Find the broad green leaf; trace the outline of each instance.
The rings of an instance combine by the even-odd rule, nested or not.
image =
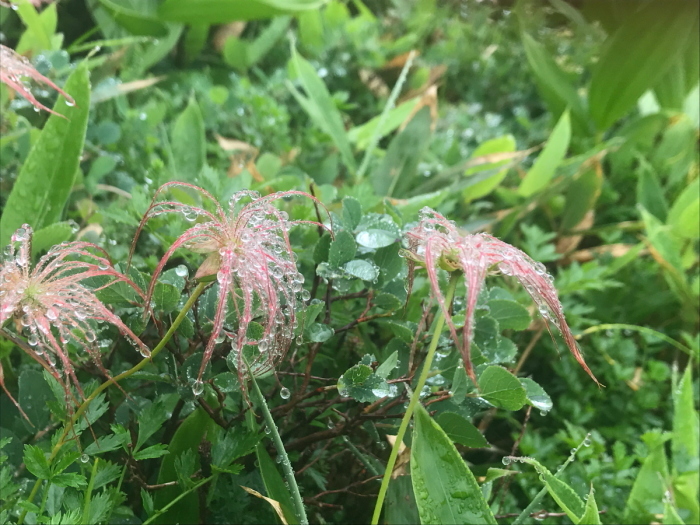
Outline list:
[[[420,518],[422,524],[432,524],[443,523],[496,524],[496,520],[483,496],[474,476],[447,435],[419,403],[414,414],[414,428],[410,460],[412,481]]]
[[[585,513],[585,505],[582,499],[578,495],[567,483],[556,477],[545,467],[533,458],[525,457],[520,457],[519,461],[530,464],[536,469],[549,493],[561,508],[574,523],[578,523],[580,518]]]
[[[166,35],[168,31],[166,26],[159,18],[156,11],[158,3],[156,0],[98,0],[109,13],[116,22],[134,35],[161,37]]]
[[[525,389],[518,379],[504,368],[497,366],[489,366],[484,370],[479,379],[479,386],[481,390],[481,397],[486,400],[495,405],[511,411],[519,410],[526,403],[527,399]]]
[[[454,401],[459,404],[464,400],[468,390],[469,384],[470,383],[463,365],[461,364],[456,367],[451,386],[451,391]]]
[[[258,443],[255,449],[261,474],[264,482],[268,497],[280,503],[284,516],[289,524],[298,524],[299,520],[294,511],[294,504],[290,493],[281,474],[279,472],[275,463],[270,457],[262,443]]]
[[[552,132],[543,150],[521,183],[518,191],[523,196],[528,197],[544,189],[553,177],[556,170],[564,159],[568,148],[571,136],[571,126],[569,112],[565,110]]]
[[[83,61],[66,81],[65,89],[75,100],[76,104],[70,107],[61,95],[53,109],[62,116],[51,115],[29,153],[14,184],[0,217],[0,245],[4,246],[9,243],[10,235],[25,222],[29,224],[37,231],[60,220],[64,208],[73,186],[83,148],[90,104],[90,88],[87,64]]]
[[[59,244],[70,239],[73,234],[73,226],[68,222],[58,222],[45,227],[37,231],[35,231],[32,240],[32,249],[35,256],[55,245]]]
[[[56,30],[57,22],[57,13],[55,4],[50,5],[39,14],[36,8],[30,1],[12,2],[19,17],[27,28],[14,48],[17,53],[22,54],[32,51],[36,54],[42,51],[47,51],[52,49],[51,41]]]
[[[298,31],[297,32],[302,48],[311,49],[317,51],[323,48],[324,42],[324,30],[323,17],[320,10],[309,10],[297,14]]]
[[[344,127],[342,117],[335,104],[328,90],[312,65],[302,57],[292,47],[292,56],[290,64],[293,70],[304,89],[307,96],[302,95],[290,82],[287,83],[288,87],[293,95],[317,126],[330,136],[340,153],[343,162],[351,173],[356,172],[356,163]]]
[[[166,0],[158,10],[159,17],[164,20],[187,23],[221,24],[241,20],[251,20],[272,18],[278,15],[291,13],[320,8],[327,0]]]
[[[697,239],[700,235],[700,179],[696,178],[693,182],[690,183],[676,199],[669,212],[667,218],[667,224],[672,227],[673,231],[684,238]]]
[[[538,89],[554,118],[558,119],[567,108],[571,111],[577,131],[582,132],[590,131],[586,114],[580,97],[568,77],[560,68],[547,50],[527,33],[522,32],[522,40],[528,62],[535,76]]]
[[[412,113],[419,101],[418,96],[401,104],[389,111],[378,136],[379,140],[401,126]],[[364,151],[368,146],[378,126],[382,115],[378,115],[362,125],[352,128],[347,132],[348,140],[354,143],[358,151]]]
[[[35,370],[24,369],[19,377],[19,392],[18,401],[31,422],[31,425],[23,419],[22,420],[27,429],[35,432],[39,429],[44,428],[49,422],[50,414],[47,403],[53,400],[54,396],[50,385],[41,373]]]
[[[414,525],[419,522],[419,517],[410,475],[401,475],[391,479],[387,493],[384,508],[384,523],[395,525]]]
[[[429,107],[424,107],[414,116],[405,129],[393,138],[382,161],[371,174],[371,181],[376,193],[380,195],[400,198],[405,196],[417,171],[418,164],[422,159],[429,143],[431,120]]]
[[[516,151],[516,145],[515,138],[511,135],[507,135],[485,141],[473,152],[469,159],[473,160],[482,157],[487,161],[491,158],[497,157],[499,153],[511,153]],[[471,201],[485,196],[491,193],[504,180],[509,168],[505,168],[472,185],[466,187],[462,193],[466,200]],[[469,168],[465,172],[465,176],[469,177],[481,172],[488,170],[494,170],[499,167],[510,165],[511,159],[503,159],[501,160],[495,160]]]
[[[356,238],[358,244],[367,248],[380,248],[388,246],[394,243],[402,236],[399,228],[389,215],[373,213],[368,213],[362,217],[362,219],[356,230],[357,231]]]
[[[540,385],[530,378],[521,378],[520,382],[526,390],[527,403],[545,413],[550,411],[553,407],[553,403],[550,397]]]
[[[561,224],[561,230],[568,231],[574,229],[584,218],[589,211],[594,208],[596,202],[600,194],[603,182],[602,173],[598,171],[595,167],[591,167],[578,175],[571,184],[567,190],[565,206]]]
[[[332,267],[337,268],[352,260],[356,252],[356,244],[352,234],[347,231],[339,231],[336,235],[334,240],[330,244],[329,254],[328,259],[329,263]]]
[[[176,119],[172,133],[172,146],[175,168],[175,179],[185,181],[194,181],[199,174],[206,162],[206,143],[204,123],[200,109],[193,95],[186,108]]]
[[[665,481],[669,475],[664,444],[667,438],[658,433],[652,434],[645,434],[650,451],[637,475],[625,507],[623,521],[627,524],[649,523],[654,520],[654,513],[652,507],[661,504],[666,490]]]
[[[481,432],[469,421],[457,413],[451,412],[443,412],[437,417],[437,421],[441,428],[452,441],[473,448],[482,448],[490,446]]]
[[[389,375],[396,367],[398,363],[398,351],[394,351],[376,370],[375,374],[381,378],[386,379]]]
[[[183,49],[186,63],[192,62],[201,52],[205,47],[209,33],[210,27],[208,24],[191,24],[187,29],[183,42]]]
[[[487,302],[490,309],[489,316],[496,320],[501,330],[507,329],[522,330],[526,329],[529,325],[531,321],[530,315],[526,308],[517,302],[508,300],[497,299]]]
[[[672,0],[653,0],[626,18],[621,25],[605,42],[600,58],[593,72],[589,89],[589,110],[599,129],[604,130],[634,107],[640,96],[655,85],[667,73],[674,63],[669,57],[675,56],[679,49],[685,49],[698,18],[698,3]]]
[[[585,506],[584,512],[579,521],[578,520],[578,525],[601,525],[600,515],[599,514],[597,504],[595,500],[594,490],[592,486],[591,486]]]
[[[392,394],[392,390],[387,383],[384,378],[374,373],[371,367],[361,362],[347,370],[339,379],[337,385],[339,394],[344,397],[351,397],[360,402],[373,402],[381,398]]]
[[[228,65],[240,72],[244,72],[249,68],[250,64],[248,53],[249,44],[244,40],[232,35],[227,38],[222,49],[222,56],[227,65]]]

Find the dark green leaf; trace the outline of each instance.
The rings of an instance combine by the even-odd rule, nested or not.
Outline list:
[[[362,215],[362,207],[359,201],[353,197],[345,197],[343,200],[343,221],[347,229],[351,231],[355,229],[360,222]]]
[[[167,445],[163,444],[157,444],[138,451],[133,455],[134,460],[138,461],[146,459],[157,458],[165,455],[169,453],[167,449]]]
[[[482,448],[490,446],[487,441],[479,430],[469,421],[460,415],[453,412],[443,412],[437,417],[437,421],[449,438],[453,441],[472,448]]]
[[[575,228],[584,218],[589,210],[593,209],[600,193],[603,181],[602,173],[597,170],[595,166],[579,174],[569,187],[566,196],[566,202],[561,224],[561,228],[566,231]]]
[[[523,330],[527,328],[531,321],[530,316],[526,308],[514,301],[495,299],[488,302],[490,309],[489,315],[497,321],[501,330],[506,329]]]
[[[256,447],[256,452],[260,470],[265,486],[269,498],[279,502],[286,520],[290,524],[298,524],[299,520],[294,511],[294,504],[290,493],[282,477],[279,472],[275,463],[270,457],[263,445],[260,442]]]
[[[330,265],[335,268],[338,268],[354,258],[356,251],[356,245],[352,234],[347,231],[341,231],[336,234],[335,238],[330,245],[328,260]]]
[[[40,448],[34,445],[24,445],[24,452],[23,461],[28,470],[35,476],[40,479],[49,479],[51,476],[51,470],[45,454]]]
[[[87,483],[85,476],[75,473],[62,473],[56,475],[51,478],[51,482],[56,485],[62,487],[69,487],[78,488],[85,487]]]

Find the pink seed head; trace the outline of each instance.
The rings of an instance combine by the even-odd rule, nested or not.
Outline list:
[[[470,357],[470,347],[473,337],[474,313],[479,293],[489,271],[496,270],[502,274],[515,277],[526,289],[537,305],[540,313],[546,321],[551,321],[561,333],[568,347],[577,361],[596,383],[600,384],[586,364],[566,321],[563,310],[551,277],[541,263],[534,261],[522,251],[488,234],[461,234],[454,223],[428,207],[421,209],[419,224],[406,233],[409,255],[409,281],[412,281],[416,263],[421,263],[426,268],[432,291],[444,315],[453,339],[463,355],[465,369],[475,385],[477,383]],[[465,320],[462,337],[459,337],[438,282],[437,267],[450,271],[463,271],[467,290],[465,300]]]

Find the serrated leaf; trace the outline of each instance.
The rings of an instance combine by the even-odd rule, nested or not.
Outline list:
[[[69,487],[78,488],[85,487],[87,483],[85,476],[75,473],[64,473],[66,472],[56,475],[51,478],[51,482],[56,485],[62,487]]]
[[[411,473],[421,524],[446,523],[496,524],[496,521],[487,503],[484,499],[474,476],[467,466],[450,439],[436,422],[432,420],[422,405],[418,404],[414,416],[414,428],[411,452]]]
[[[493,404],[502,408],[513,411],[521,408],[527,401],[525,389],[518,379],[504,368],[497,366],[489,366],[484,370],[479,379],[479,386],[481,390],[481,397]]]
[[[437,416],[437,422],[447,435],[453,441],[472,448],[482,448],[490,446],[481,432],[469,421],[457,413],[451,412],[443,412]]]
[[[51,470],[47,459],[44,452],[37,446],[27,444],[24,447],[24,451],[23,460],[26,467],[33,475],[40,479],[49,479],[51,476]]]

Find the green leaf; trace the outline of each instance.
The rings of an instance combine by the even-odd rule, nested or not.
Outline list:
[[[347,229],[351,231],[355,229],[359,224],[362,217],[362,207],[359,201],[353,197],[343,197],[343,221]]]
[[[527,399],[527,403],[545,413],[549,412],[553,408],[553,403],[550,397],[540,385],[530,378],[521,378],[520,382],[525,389]]]
[[[19,377],[19,393],[18,400],[24,411],[34,426],[34,430],[44,428],[49,422],[50,414],[47,402],[52,401],[54,398],[50,385],[41,373],[35,370],[24,369]],[[25,421],[25,425],[29,430],[32,427]],[[61,398],[65,399],[65,394],[61,394]]]
[[[595,499],[593,486],[591,486],[585,506],[584,512],[579,521],[578,520],[578,525],[601,525],[600,517]]]
[[[177,180],[188,181],[194,181],[199,174],[205,164],[206,158],[206,143],[204,123],[200,109],[193,94],[185,110],[176,119],[172,133],[172,147]]]
[[[271,18],[281,14],[288,14],[313,9],[318,9],[324,4],[326,0],[166,0],[158,10],[159,17],[164,20],[187,23],[221,24],[241,20],[253,20]]]
[[[291,17],[287,16],[277,16],[270,23],[260,34],[255,40],[248,45],[248,62],[249,67],[257,64],[275,45],[285,33],[291,21]]]
[[[700,485],[699,456],[697,445],[700,435],[698,413],[695,409],[692,375],[692,367],[688,365],[674,394],[673,434],[672,435],[671,446],[674,470],[675,474],[673,484],[675,500],[678,507],[690,511],[689,523],[695,523],[700,521],[700,507],[697,496]]]
[[[479,173],[496,170],[503,165],[505,167],[484,179],[469,185],[461,192],[467,201],[472,201],[485,196],[489,194],[498,187],[508,173],[508,166],[512,160],[506,159],[501,160],[495,160],[474,166],[465,170],[465,177],[473,177]],[[486,160],[490,158],[495,159],[499,153],[511,153],[516,151],[516,143],[515,138],[511,135],[507,135],[488,140],[479,145],[469,158],[472,160],[482,157]]]
[[[361,402],[373,402],[381,398],[392,394],[392,390],[385,380],[385,378],[374,373],[372,369],[368,364],[374,360],[374,355],[365,355],[361,362],[347,370],[338,380],[337,387],[340,395],[344,397],[351,397]]]
[[[604,130],[634,107],[640,96],[655,85],[670,69],[675,61],[668,58],[675,56],[679,49],[684,49],[693,32],[698,15],[699,3],[673,0],[654,0],[641,6],[637,11],[626,18],[623,23],[606,41],[601,55],[592,75],[588,94],[590,114],[600,130]]]
[[[53,246],[61,243],[70,239],[73,234],[73,228],[69,222],[58,222],[45,227],[35,232],[32,239],[32,249],[34,254],[38,254],[48,249]]]
[[[530,315],[525,307],[514,301],[497,299],[487,302],[490,309],[489,315],[497,321],[501,330],[505,329],[524,330],[528,327],[531,321]]]
[[[648,211],[661,221],[665,222],[668,211],[668,206],[665,199],[662,187],[653,167],[645,162],[640,167],[638,171],[637,196],[637,203],[641,204]]]
[[[518,410],[526,403],[527,399],[525,389],[518,379],[504,368],[497,366],[489,366],[484,370],[479,379],[479,386],[481,390],[481,397],[491,403],[504,409],[513,411]]]
[[[432,420],[422,405],[418,404],[414,416],[414,428],[411,452],[411,475],[421,523],[426,524],[449,523],[496,524],[496,520],[482,495],[476,480],[450,439],[436,422]]]
[[[679,515],[677,511],[671,503],[669,499],[664,499],[664,514],[662,522],[663,525],[682,525],[685,523]]]
[[[308,326],[307,331],[308,337],[311,342],[324,342],[334,335],[334,330],[326,324],[320,323],[313,323]]]
[[[577,226],[584,218],[589,211],[594,208],[596,202],[600,194],[603,182],[602,174],[594,166],[580,173],[572,182],[567,191],[564,211],[561,224],[561,229],[565,231],[571,230]]]
[[[465,399],[469,387],[469,383],[464,366],[460,365],[456,367],[451,386],[451,390],[454,401],[459,404]]]
[[[156,11],[158,2],[154,0],[99,0],[100,4],[105,8],[116,22],[134,35],[147,36],[162,37],[167,34],[167,27],[158,17]]]
[[[330,265],[335,268],[338,268],[344,264],[352,260],[356,252],[356,244],[352,234],[347,231],[339,231],[336,235],[334,240],[330,244],[328,260]]]
[[[287,82],[289,90],[315,124],[331,137],[339,151],[343,162],[352,174],[357,170],[355,160],[344,127],[342,117],[325,85],[311,64],[298,54],[296,49],[292,48],[291,64],[308,97],[303,96],[291,83]]]
[[[284,516],[289,524],[298,524],[299,520],[294,511],[294,504],[290,493],[281,474],[279,472],[275,463],[270,457],[262,443],[259,443],[255,448],[260,470],[268,497],[280,503]]]
[[[666,490],[665,481],[669,475],[664,444],[667,438],[656,432],[646,434],[642,437],[646,439],[650,451],[638,473],[632,488],[624,510],[623,522],[628,524],[647,523],[654,521],[654,511],[650,507],[662,502]]]
[[[394,351],[377,369],[375,373],[377,376],[385,380],[389,375],[396,367],[398,363],[398,351]]]
[[[566,483],[554,475],[545,467],[533,458],[525,457],[520,457],[519,461],[530,464],[535,467],[549,493],[559,506],[574,523],[578,523],[579,519],[585,513],[585,505],[583,501],[573,489]]]
[[[691,182],[675,200],[667,216],[667,224],[672,227],[673,231],[683,238],[696,239],[700,236],[700,179],[696,178],[693,182]]]
[[[169,453],[167,449],[167,445],[163,444],[157,444],[138,451],[134,453],[133,458],[137,461],[146,459],[157,458],[165,455]]]
[[[86,486],[87,482],[85,476],[75,473],[62,473],[56,475],[51,478],[51,482],[56,485],[62,487],[66,487],[81,488]]]
[[[362,259],[355,259],[345,263],[344,269],[348,274],[360,279],[371,282],[375,281],[379,274],[378,268],[370,262]]]
[[[137,450],[156,432],[161,429],[162,425],[168,418],[168,412],[173,409],[169,406],[172,402],[172,397],[166,401],[163,396],[140,411],[138,415],[139,430],[136,445]]]
[[[30,224],[35,230],[39,230],[58,221],[61,217],[74,182],[83,148],[90,104],[90,88],[87,64],[83,61],[66,81],[65,90],[75,99],[75,105],[69,106],[61,95],[52,109],[63,116],[51,115],[29,153],[6,201],[0,220],[0,245],[4,246],[9,243],[10,235],[24,223]]]
[[[380,248],[388,246],[394,243],[402,236],[399,228],[389,215],[373,213],[370,213],[363,216],[361,221],[356,230],[357,231],[356,238],[358,244],[367,248]]]
[[[402,475],[394,478],[389,482],[384,509],[384,523],[395,525],[414,525],[419,522],[419,517],[412,485],[411,475]]]
[[[544,189],[553,177],[556,170],[564,159],[568,148],[571,136],[571,126],[569,112],[565,110],[552,132],[543,150],[521,183],[518,192],[523,196],[528,197]]]
[[[27,445],[24,446],[24,453],[23,460],[26,467],[33,475],[40,479],[49,479],[51,476],[51,470],[45,454],[40,448],[34,445]]]
[[[382,161],[372,173],[371,181],[377,195],[393,197],[404,197],[417,173],[417,167],[429,145],[431,132],[431,119],[429,107],[424,107],[415,115],[403,131],[393,138]]]
[[[84,451],[85,454],[92,455],[113,451],[125,445],[129,442],[129,436],[127,432],[116,434],[111,434],[98,438],[98,440],[90,444]]]
[[[488,483],[502,477],[518,474],[517,471],[491,467],[487,469],[487,473],[483,482],[484,483]]]
[[[535,76],[538,89],[554,118],[558,119],[568,107],[571,112],[578,130],[586,131],[589,126],[584,108],[580,97],[566,75],[543,46],[536,41],[528,34],[523,31],[522,40],[528,62]]]
[[[404,102],[391,110],[390,110],[384,121],[382,128],[379,132],[378,137],[380,139],[384,137],[399,127],[411,114],[421,98],[417,97]],[[368,147],[382,118],[380,114],[362,125],[351,128],[347,133],[348,139],[355,144],[357,150],[362,151]]]
[[[487,441],[479,430],[469,421],[457,413],[451,412],[443,412],[437,417],[437,421],[448,437],[453,441],[472,448],[484,448],[489,446]]]

